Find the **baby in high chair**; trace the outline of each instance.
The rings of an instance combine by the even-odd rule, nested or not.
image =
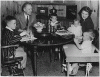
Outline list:
[[[93,31],[88,31],[83,33],[83,39],[82,39],[83,41],[82,41],[82,44],[79,44],[79,40],[77,38],[74,39],[74,42],[75,42],[76,46],[75,48],[78,48],[80,50],[81,53],[94,53],[95,50],[98,52],[98,49],[95,46],[93,46],[92,41],[93,41],[93,39],[94,39],[95,35],[94,35]],[[79,65],[80,63],[72,63],[69,65],[69,73],[70,75],[76,75],[78,71],[79,68]],[[92,63],[88,63],[89,66],[89,70],[92,68]],[[67,45],[66,45],[63,48],[66,49]],[[72,50],[77,50],[72,48]],[[73,45],[72,46],[73,47]],[[70,51],[71,51],[71,50]],[[83,65],[84,65],[84,64]]]
[[[89,31],[88,32],[84,32],[83,35],[83,40],[82,44],[79,44],[78,39],[74,39],[74,41],[78,49],[81,50],[82,53],[94,53],[95,48],[93,47],[92,42],[95,36],[93,32]],[[71,71],[70,69],[71,72],[69,73],[76,74],[78,71],[79,66],[78,63],[72,63],[71,67],[70,65]],[[91,66],[90,70],[92,68],[92,64],[90,63],[88,64]]]
[[[75,35],[75,38],[80,39],[78,40],[82,39],[82,28],[78,19],[75,19],[73,24],[71,24],[71,28],[70,26],[67,30]]]

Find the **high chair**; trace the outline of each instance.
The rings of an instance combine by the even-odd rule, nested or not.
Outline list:
[[[1,46],[1,61],[2,67],[8,67],[8,69],[10,73],[11,76],[24,76],[23,69],[21,67],[21,62],[23,59],[23,57],[15,57],[15,53],[14,52],[16,48],[17,47],[20,45],[10,45],[8,46]],[[8,48],[12,48],[13,52],[9,51],[11,52],[7,51],[10,49]],[[18,68],[18,65],[20,65],[20,68]],[[11,53],[11,58],[10,56]]]
[[[62,65],[64,70],[66,70],[67,67],[67,76],[69,76],[70,75],[70,72],[69,72],[70,70],[69,70],[70,68],[66,66],[70,66],[70,63],[76,62],[75,63],[82,63],[85,62],[86,64],[84,66],[86,66],[86,73],[85,76],[89,76],[89,74],[92,67],[92,64],[91,64],[92,62],[99,62],[99,54],[98,54],[99,53],[99,50],[94,45],[92,45],[93,47],[92,48],[93,48],[93,51],[92,52],[94,52],[96,50],[98,53],[84,53],[82,54],[82,52],[80,50],[76,48],[76,46],[72,44],[68,44],[66,47],[64,47],[64,53],[65,53],[66,59],[65,60],[66,60],[66,64],[61,65]],[[81,65],[79,64],[79,67],[81,67]],[[83,66],[83,65],[82,66]]]

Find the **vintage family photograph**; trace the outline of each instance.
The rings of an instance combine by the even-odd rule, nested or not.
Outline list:
[[[0,7],[1,11],[0,13],[1,15],[1,39],[0,37],[1,43],[1,61],[0,72],[1,76],[30,76],[54,76],[75,77],[99,77],[99,69],[100,71],[99,64],[99,11],[100,7],[99,4],[99,0],[2,0],[0,1],[1,5]]]

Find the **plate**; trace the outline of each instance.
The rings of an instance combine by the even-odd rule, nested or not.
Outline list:
[[[69,31],[63,30],[57,30],[57,33],[67,33]]]

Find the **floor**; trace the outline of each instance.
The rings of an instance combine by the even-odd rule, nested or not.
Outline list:
[[[37,72],[38,76],[66,76],[66,75],[65,71],[63,74],[61,71],[61,64],[59,60],[58,60],[54,62],[54,59],[51,60],[53,60],[50,64],[49,53],[47,52],[42,53],[44,54],[39,53],[37,59]],[[32,71],[33,73],[32,68],[31,61],[29,57],[28,56],[26,68],[24,71],[25,76],[33,76],[33,74]],[[98,63],[94,63],[96,64],[92,64],[94,65],[93,68],[92,73],[91,71],[90,76],[94,76],[92,77],[97,76],[99,76],[99,67]],[[6,76],[10,74],[9,73],[7,69],[8,68],[4,68],[2,69],[3,73],[2,71],[2,76]],[[76,76],[85,76],[85,73],[83,69],[79,69],[79,70]]]

